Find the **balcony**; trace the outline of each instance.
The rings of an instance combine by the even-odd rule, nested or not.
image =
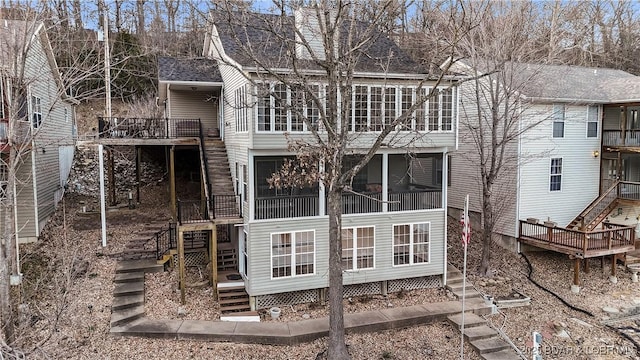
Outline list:
[[[99,137],[115,139],[117,138],[140,139],[165,139],[182,138],[187,137],[192,138],[201,136],[201,124],[199,119],[154,118],[123,118],[113,117],[109,118],[103,117],[99,117]]]
[[[603,138],[601,143],[605,146],[628,147],[640,147],[640,129],[634,129],[632,130],[625,130],[623,136],[623,131],[619,130],[603,130],[602,133]]]
[[[255,199],[255,220],[302,217],[317,216],[319,213],[319,199],[317,195],[293,195],[289,196],[278,196]]]

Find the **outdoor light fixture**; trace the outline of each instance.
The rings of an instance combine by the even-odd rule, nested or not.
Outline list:
[[[594,150],[592,154],[594,158],[595,158],[599,157],[600,153],[598,150]]]

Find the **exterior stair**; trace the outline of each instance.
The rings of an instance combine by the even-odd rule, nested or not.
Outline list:
[[[242,286],[235,287],[218,287],[218,300],[221,314],[227,314],[235,312],[250,312],[251,308],[250,309],[249,297],[244,287]]]
[[[110,325],[113,327],[121,326],[143,317],[145,313],[144,308],[144,295],[145,291],[144,284],[144,272],[157,272],[165,270],[162,265],[157,265],[155,260],[142,259],[144,260],[122,260],[117,263],[116,268],[116,274],[114,280],[116,284],[113,293],[113,299]]]
[[[448,266],[447,273],[447,281],[446,288],[451,291],[454,295],[460,299],[463,293],[463,276],[461,272],[456,268],[452,266]],[[465,286],[465,300],[469,300],[471,299],[484,301],[482,294],[476,290],[471,282],[466,281]]]
[[[155,234],[162,229],[167,227],[168,220],[163,221],[157,221],[145,224],[144,228],[136,233],[136,237],[132,238],[125,246],[125,250],[120,255],[119,260],[131,260],[152,259],[156,259],[156,250]]]
[[[510,359],[520,359],[519,355],[511,347],[506,341],[502,339],[499,333],[494,329],[488,326],[485,319],[472,313],[465,313],[464,322],[464,334],[465,338],[483,359],[491,360]],[[449,322],[460,331],[462,328],[462,314],[456,314],[448,317]]]
[[[222,140],[214,138],[208,138],[204,140],[204,151],[206,155],[209,177],[211,193],[214,203],[214,208],[215,214],[224,214],[223,217],[240,217],[238,198],[235,194],[228,158],[224,142]]]
[[[578,230],[591,231],[597,227],[616,207],[618,203],[618,196],[617,191],[619,182],[615,182],[611,187],[604,192],[584,209],[581,213],[568,224],[565,228]]]

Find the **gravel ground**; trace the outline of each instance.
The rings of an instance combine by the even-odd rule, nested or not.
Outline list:
[[[26,275],[25,284],[40,290],[37,297],[28,302],[29,330],[24,330],[23,347],[29,351],[29,358],[110,359],[313,359],[327,347],[324,339],[297,346],[272,346],[133,338],[118,338],[109,335],[109,326],[115,259],[128,240],[150,220],[167,217],[166,213],[157,214],[158,209],[166,208],[163,195],[166,190],[163,186],[143,187],[142,203],[137,210],[122,210],[108,213],[108,247],[100,246],[99,217],[78,213],[82,205],[91,202],[89,198],[69,195],[48,230],[49,235],[40,243],[21,247]],[[608,282],[610,263],[601,270],[599,261],[592,261],[589,274],[582,273],[583,287],[579,295],[571,294],[572,264],[565,256],[545,252],[527,254],[534,268],[533,278],[574,305],[592,312],[593,317],[571,309],[527,280],[527,263],[518,255],[495,248],[491,264],[492,276],[488,278],[478,276],[473,273],[479,263],[480,245],[476,233],[469,248],[469,278],[482,293],[502,297],[516,290],[531,298],[531,307],[506,309],[488,318],[506,333],[519,348],[526,351],[533,331],[542,331],[545,359],[639,359],[631,343],[599,323],[608,316],[601,310],[605,305],[632,312],[640,301],[640,288],[631,282],[630,273],[618,268],[618,284]],[[459,359],[459,333],[443,321],[426,326],[376,333],[347,335],[347,344],[354,359]],[[178,318],[179,296],[175,271],[146,275],[147,316],[154,318]],[[345,299],[345,313],[449,300],[451,295],[440,288],[395,294]],[[219,316],[210,288],[188,288],[185,319],[217,320]],[[327,316],[327,307],[303,304],[284,308],[279,322]],[[51,276],[55,281],[42,281],[47,275],[25,269],[43,267],[47,259],[59,269],[70,260],[71,265],[83,260],[86,264],[82,271],[71,272],[72,276]],[[450,261],[461,269],[462,254],[456,221],[451,221],[449,248]],[[203,280],[197,268],[190,268],[188,283]],[[480,358],[466,345],[465,359]],[[60,253],[59,257],[46,258],[44,254]],[[263,319],[271,321],[263,311]],[[617,352],[610,346],[620,346]]]

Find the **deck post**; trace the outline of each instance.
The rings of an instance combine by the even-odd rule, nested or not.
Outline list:
[[[579,292],[579,284],[580,286],[579,275],[581,259],[577,257],[575,258],[574,259],[574,276],[573,283],[571,287],[572,292],[577,293]]]
[[[585,274],[589,273],[590,272],[589,265],[589,258],[584,258],[583,261],[583,269]]]
[[[185,286],[186,288],[185,279],[185,263],[184,240],[184,233],[182,228],[178,225],[178,255],[179,277],[179,281],[181,304],[186,305],[185,292]]]
[[[218,282],[217,275],[218,277],[217,268],[217,225],[213,223],[213,227],[210,233],[210,254],[211,272],[212,270],[211,279],[211,284],[213,288],[214,300],[218,301],[218,297],[217,288]]]
[[[609,278],[610,282],[614,284],[618,283],[617,282],[616,269],[617,265],[616,254],[612,254],[611,259],[612,259],[611,270],[611,274]]]
[[[177,219],[176,214],[177,216],[176,194],[175,171],[175,146],[172,146],[170,150],[169,169],[170,191],[171,206],[172,218]]]
[[[136,202],[140,204],[140,184],[141,172],[140,170],[142,153],[140,145],[135,147],[136,153]]]

